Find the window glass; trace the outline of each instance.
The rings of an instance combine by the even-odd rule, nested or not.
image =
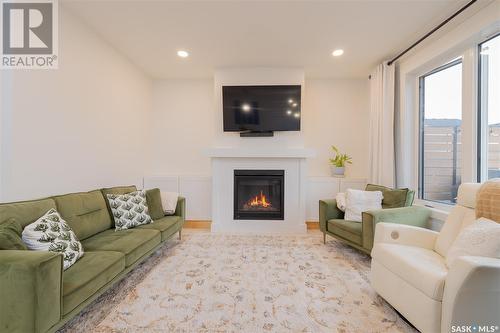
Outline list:
[[[421,199],[451,204],[455,203],[458,187],[461,182],[462,120],[462,67],[461,58],[434,70],[420,78],[420,164],[419,195]]]
[[[479,95],[480,110],[479,115],[480,119],[479,144],[478,149],[480,158],[479,161],[479,181],[500,177],[500,35],[499,35],[479,45],[479,58],[480,62],[479,83],[480,84]]]

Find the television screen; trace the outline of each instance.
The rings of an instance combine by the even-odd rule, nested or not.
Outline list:
[[[272,86],[223,86],[223,115],[224,131],[236,131],[241,132],[245,131],[258,132],[281,131],[300,131],[301,105],[301,85],[274,85]]]

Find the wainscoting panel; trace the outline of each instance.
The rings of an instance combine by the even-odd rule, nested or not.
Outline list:
[[[165,191],[177,192],[182,196],[186,197],[187,216],[187,220],[206,221],[210,221],[212,216],[211,212],[212,206],[211,200],[212,188],[212,183],[211,176],[150,176],[144,177],[144,188],[153,188],[157,187]],[[366,185],[366,180],[362,179],[351,179],[328,177],[307,177],[306,182],[307,195],[306,208],[306,221],[318,221],[318,213],[319,207],[318,203],[320,199],[333,199],[338,192],[343,192],[348,188],[363,189]]]
[[[212,180],[210,176],[179,176],[179,193],[186,198],[186,220],[210,220],[211,216],[212,202],[211,203],[212,184]]]
[[[340,178],[326,177],[307,177],[307,186],[306,213],[306,221],[318,221],[319,209],[319,200],[324,199],[329,199],[334,198],[339,191]]]

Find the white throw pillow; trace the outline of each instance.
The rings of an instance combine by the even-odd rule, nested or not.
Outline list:
[[[178,198],[179,194],[175,192],[171,192],[161,191],[161,200],[165,215],[173,215],[175,212],[178,200]]]
[[[65,270],[74,264],[78,259],[84,255],[83,247],[72,230],[55,209],[50,209],[48,212],[34,222],[26,226],[22,233],[22,240],[30,250],[41,251],[48,251],[61,253],[63,256],[63,266]]]
[[[112,211],[115,223],[115,230],[126,230],[140,225],[152,223],[153,221],[149,214],[146,198],[146,190],[142,190],[121,195],[107,194],[107,198]]]
[[[346,206],[346,194],[343,192],[336,194],[336,201],[338,209],[342,211],[343,212],[345,212]]]
[[[459,234],[448,251],[446,257],[446,264],[449,268],[457,258],[463,256],[478,256],[485,257],[500,258],[500,224],[486,218],[481,218],[472,224],[464,228]]]
[[[362,222],[362,212],[370,210],[382,209],[382,203],[383,195],[381,191],[364,191],[360,190],[348,189],[346,193],[346,201],[345,220],[360,222]]]

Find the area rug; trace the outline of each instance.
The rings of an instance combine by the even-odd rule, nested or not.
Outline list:
[[[60,331],[66,332],[416,332],[390,306],[373,291],[369,284],[368,274],[370,262],[369,257],[330,238],[325,246],[320,233],[314,232],[298,236],[227,235],[204,233],[187,233],[182,241],[171,241],[138,267],[125,279],[99,298]]]

